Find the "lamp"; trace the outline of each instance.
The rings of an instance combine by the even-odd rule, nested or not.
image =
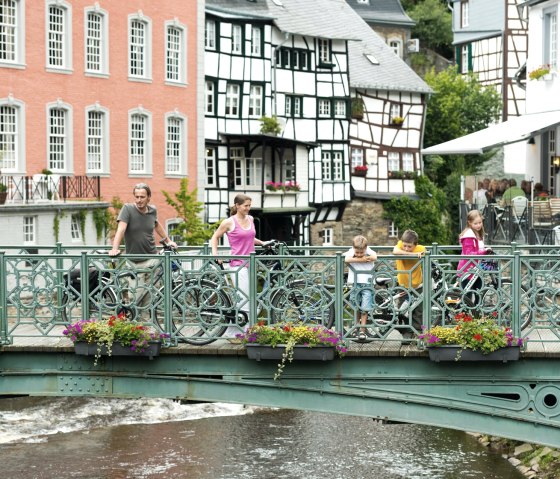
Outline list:
[[[529,140],[527,142],[528,144],[533,145],[535,144],[535,140],[534,137],[531,136]]]
[[[553,161],[554,171],[556,175],[560,169],[560,156],[556,156],[553,159]]]

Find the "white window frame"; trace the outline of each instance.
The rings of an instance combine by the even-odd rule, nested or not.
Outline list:
[[[467,28],[469,25],[469,1],[467,0],[461,0],[460,9],[460,16],[461,28]]]
[[[343,170],[344,162],[343,163],[344,156],[342,151],[336,150],[321,151],[322,169],[322,179],[325,181],[342,181],[344,178],[344,174]]]
[[[216,50],[216,20],[206,19],[205,24],[205,48],[208,50]]]
[[[389,123],[391,123],[393,119],[393,118],[400,117],[401,117],[401,105],[398,103],[392,103],[390,104]]]
[[[167,219],[166,222],[165,230],[170,240],[174,241],[178,245],[185,245],[188,244],[184,241],[182,236],[178,235],[172,235],[171,232],[175,228],[182,223],[184,223],[184,219],[177,217],[178,218]]]
[[[251,28],[251,55],[259,57],[262,56],[262,42],[263,32],[262,28],[252,25]]]
[[[11,0],[11,8],[13,8],[12,23],[6,22],[0,24],[0,36],[7,38],[11,38],[11,43],[6,41],[3,45],[5,48],[0,54],[0,67],[17,68],[25,68],[25,0]],[[11,49],[9,46],[11,44]]]
[[[234,174],[234,184],[236,188],[258,187],[261,180],[262,159],[254,157],[247,158],[245,155],[244,148],[240,147],[234,147],[230,149],[230,157],[233,164]]]
[[[210,115],[216,115],[216,82],[210,80],[206,80],[205,85],[205,114]]]
[[[414,156],[412,153],[408,152],[403,152],[402,157],[403,171],[408,171],[412,172],[415,171],[414,166]]]
[[[319,64],[331,64],[331,51],[330,42],[328,39],[318,38],[317,43],[318,41],[318,56]]]
[[[218,175],[217,167],[217,149],[213,147],[206,147],[205,152],[205,161],[206,183],[207,186],[217,186],[217,173]]]
[[[0,108],[13,108],[13,112],[15,117],[13,122],[10,121],[9,129],[5,130],[5,123],[0,123],[0,147],[4,151],[3,155],[0,159],[0,170],[3,174],[10,173],[21,173],[25,172],[26,163],[25,132],[25,103],[21,101],[9,97],[7,98],[0,98]],[[11,158],[7,158],[6,150],[11,152]],[[6,166],[7,159],[14,166]],[[7,150],[5,145],[11,145],[11,149]]]
[[[401,40],[397,38],[391,38],[387,41],[389,46],[399,58],[403,58],[403,44]]]
[[[187,164],[187,150],[186,146],[187,128],[187,121],[186,117],[178,112],[166,113],[165,122],[165,174],[171,176],[184,176],[186,172],[185,168]],[[172,122],[177,122],[178,132],[178,138],[171,138],[169,130]],[[176,153],[175,155],[170,155],[170,145],[175,145],[173,149]]]
[[[292,109],[293,97],[289,95],[285,95],[285,116],[287,117],[291,117],[293,116]]]
[[[228,83],[226,87],[225,112],[225,117],[239,117],[240,113],[241,86],[241,85],[237,83]]]
[[[241,55],[243,51],[243,27],[238,24],[232,24],[231,29],[231,53],[234,54]]]
[[[165,36],[164,41],[165,49],[166,69],[165,73],[166,83],[173,85],[186,85],[187,62],[186,27],[175,20],[166,22],[164,33]],[[176,30],[178,34],[178,39],[177,44],[174,49],[170,48],[169,35],[171,30]],[[174,75],[176,75],[176,78],[170,78],[170,72],[171,62],[176,63]]]
[[[84,70],[86,75],[91,76],[98,76],[107,77],[109,74],[109,14],[104,10],[97,6],[84,9]],[[93,37],[89,28],[90,15],[96,15],[99,19],[99,37]],[[99,57],[98,62],[90,62],[89,60],[92,49]],[[94,63],[98,64],[97,68],[91,68]]]
[[[323,246],[333,246],[334,244],[334,229],[331,227],[327,228],[322,229],[323,236]]]
[[[47,71],[67,74],[72,73],[72,38],[72,8],[70,3],[62,0],[47,0],[45,3],[45,31],[46,67]],[[61,31],[52,31],[53,25],[50,20],[50,12],[51,8],[60,11],[62,28]],[[59,45],[61,57],[59,62],[55,62],[55,58],[51,56],[50,52],[53,42]]]
[[[152,173],[152,113],[142,108],[138,108],[129,111],[128,119],[128,167],[130,176],[138,175],[143,176],[148,175]],[[136,131],[133,128],[133,121],[141,118],[143,121],[144,129],[144,133],[142,137],[138,136]],[[138,161],[134,157],[141,157],[140,164],[143,168],[137,167]],[[143,154],[139,155],[140,146],[143,146]]]
[[[37,240],[36,234],[37,230],[37,216],[26,215],[28,216],[23,216],[23,222],[22,226],[23,228],[22,232],[23,236],[23,245],[32,245],[36,244]]]
[[[110,173],[110,134],[109,127],[110,123],[109,110],[97,104],[85,107],[85,145],[86,171],[87,174],[105,175]],[[98,113],[100,116],[100,124],[94,135],[91,135],[90,124],[90,113]],[[96,157],[96,161],[99,165],[99,168],[92,168],[92,162],[94,157]]]
[[[82,242],[83,240],[81,232],[80,221],[80,217],[76,214],[72,214],[71,217],[71,223],[70,228],[71,238],[72,242]]]
[[[353,169],[357,167],[358,166],[364,166],[364,157],[365,157],[364,153],[364,149],[359,147],[351,147],[350,151],[351,153],[351,168]]]
[[[331,116],[331,100],[329,99],[319,98],[318,101],[318,117],[321,118],[330,118]]]
[[[256,117],[260,118],[263,114],[263,94],[264,90],[263,85],[257,84],[250,85],[249,102],[249,107],[248,113],[250,117]]]
[[[347,114],[347,101],[342,99],[335,99],[334,102],[334,116],[337,118],[346,118]]]
[[[558,13],[555,6],[555,10],[546,10],[543,15],[543,63],[550,65],[553,70],[557,69],[558,61]]]
[[[387,167],[388,171],[400,171],[401,169],[401,162],[400,153],[398,152],[388,152],[387,159]]]
[[[150,18],[140,13],[128,16],[128,77],[130,81],[152,81],[152,22]],[[135,41],[133,45],[133,40],[134,26],[136,22],[143,25],[143,32],[144,34],[142,42]],[[140,59],[132,59],[133,47]]]
[[[73,170],[73,111],[72,106],[61,101],[47,104],[46,113],[46,148],[47,168],[54,173],[71,173]],[[54,135],[52,134],[54,125],[50,125],[55,119],[52,114],[55,111],[59,111],[64,113],[64,122],[62,135],[60,132]],[[57,160],[63,164],[56,166],[52,163],[53,159],[52,155],[59,156],[60,152],[54,151],[57,144],[56,138],[62,139],[62,143],[58,143],[62,146],[62,156]]]
[[[465,44],[461,46],[461,74],[465,74],[469,72],[469,44]]]
[[[391,238],[398,238],[399,236],[399,232],[397,227],[396,226],[395,222],[391,222],[389,225],[388,232],[388,237]]]

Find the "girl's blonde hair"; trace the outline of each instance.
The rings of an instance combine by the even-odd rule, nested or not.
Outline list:
[[[480,211],[475,209],[470,211],[467,215],[467,224],[464,230],[460,233],[459,238],[463,236],[468,229],[472,229],[471,226],[472,222],[479,217],[483,221],[483,217]],[[472,230],[476,237],[480,240],[484,239],[485,235],[484,224],[478,232],[473,230]]]

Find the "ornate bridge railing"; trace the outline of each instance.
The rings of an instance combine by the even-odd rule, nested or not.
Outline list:
[[[63,201],[71,199],[94,199],[100,197],[100,177],[96,176],[92,177],[88,176],[62,176],[55,174],[39,174],[31,176],[4,176],[0,177],[0,184],[5,192],[5,196],[4,201],[8,203],[24,203],[42,201],[48,200],[53,201]]]
[[[115,259],[93,250],[85,251],[59,245],[55,247],[39,247],[35,256],[22,249],[4,247],[0,253],[0,343],[9,344],[19,337],[44,336],[61,336],[66,325],[78,319],[101,318],[121,312],[170,334],[171,344],[187,340],[200,343],[217,338],[229,325],[241,332],[246,325],[260,321],[299,320],[322,323],[335,328],[349,340],[357,334],[359,310],[345,278],[348,269],[341,254],[349,248],[298,247],[297,252],[284,250],[277,256],[252,255],[245,258],[249,268],[249,290],[244,292],[236,287],[241,267],[221,270],[207,247],[181,249],[179,256],[168,253],[154,256],[121,256]],[[534,247],[511,244],[496,252],[492,269],[475,256],[471,273],[480,276],[484,286],[476,292],[464,289],[458,281],[457,265],[460,259],[456,247],[432,245],[427,255],[420,259],[414,268],[422,268],[423,288],[419,290],[399,286],[396,279],[399,273],[411,273],[395,270],[395,258],[390,248],[375,247],[379,255],[368,281],[374,300],[368,311],[367,334],[370,341],[415,341],[422,328],[437,324],[449,325],[458,311],[467,311],[477,315],[494,315],[497,321],[511,326],[517,336],[527,338],[529,342],[560,342],[560,255],[557,247]],[[140,267],[134,262],[153,259],[151,268]]]

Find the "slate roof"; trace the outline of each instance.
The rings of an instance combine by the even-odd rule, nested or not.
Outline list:
[[[206,9],[210,12],[215,11],[224,14],[251,15],[272,19],[280,30],[288,33],[333,39],[349,40],[349,55],[350,85],[355,88],[431,93],[429,86],[403,61],[398,57],[345,0],[206,0]],[[366,55],[376,60],[379,64],[373,64]]]
[[[356,0],[347,0],[347,2],[367,23],[399,25],[412,27],[415,23],[405,12],[399,0],[369,0],[369,4],[360,3]]]

